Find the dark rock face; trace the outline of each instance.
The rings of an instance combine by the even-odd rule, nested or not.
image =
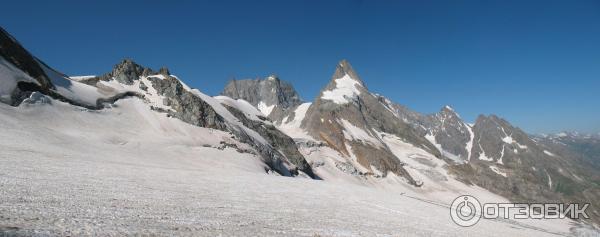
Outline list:
[[[226,125],[223,118],[207,103],[197,96],[186,90],[180,82],[175,78],[169,76],[164,79],[152,78],[154,77],[147,78],[152,82],[152,86],[155,88],[159,95],[165,96],[164,105],[170,106],[175,111],[168,111],[169,115],[191,124],[202,127],[213,128],[221,130],[226,130]]]
[[[561,160],[560,165],[567,164],[564,166],[558,166],[561,170],[549,170],[553,183],[552,187],[553,191],[558,192],[570,201],[582,203],[591,202],[591,219],[597,223],[600,223],[600,187],[600,174],[597,172],[600,168],[600,136],[592,134],[580,134],[573,132],[562,132],[557,134],[533,137],[533,139],[538,145],[551,152],[553,158]],[[575,175],[564,177],[565,170]]]
[[[302,103],[300,97],[291,84],[279,79],[277,76],[272,75],[264,79],[231,80],[226,86],[221,95],[227,96],[234,99],[244,99],[257,108],[273,106],[275,107],[266,115],[274,121],[278,121],[282,118],[291,110]]]
[[[444,157],[453,156],[457,157],[461,160],[465,161],[470,158],[471,150],[469,146],[473,139],[472,128],[462,120],[458,114],[450,106],[445,106],[437,113],[428,115],[424,115],[413,111],[402,105],[393,102],[383,96],[379,96],[379,101],[387,108],[392,111],[399,118],[411,126],[421,136],[430,136],[434,138],[434,143],[440,145],[440,151]]]
[[[44,72],[44,71],[37,62],[36,58],[32,55],[17,41],[10,34],[0,27],[0,56],[2,57],[15,66],[32,77],[37,80],[42,90],[48,90],[54,88],[48,76]]]
[[[571,154],[566,150],[561,151],[530,138],[527,134],[518,128],[511,125],[505,120],[494,115],[486,116],[480,115],[473,128],[475,136],[473,143],[473,153],[470,162],[466,164],[450,166],[450,171],[463,181],[475,184],[517,202],[548,202],[577,203],[593,202],[591,210],[598,210],[594,206],[600,204],[593,196],[600,193],[600,189],[597,184],[600,179],[596,172],[587,165],[584,158]],[[495,166],[507,175],[503,176],[492,171],[491,166]],[[592,218],[598,220],[600,216],[597,212],[590,211]]]
[[[333,75],[332,78],[336,79],[341,78],[346,75],[350,76],[351,78],[355,80],[366,89],[367,89],[364,83],[360,78],[351,65],[347,60],[344,59],[339,62]],[[330,89],[334,88],[329,86],[325,89]]]
[[[278,130],[272,125],[267,124],[249,119],[240,111],[235,108],[227,106],[228,110],[247,127],[257,132],[269,142],[270,146],[263,145],[241,129],[235,128],[233,124],[228,123],[207,103],[197,96],[185,89],[178,79],[166,75],[165,79],[149,78],[152,83],[153,88],[161,95],[165,97],[164,105],[169,106],[174,110],[167,112],[169,115],[191,124],[202,127],[214,128],[231,132],[242,142],[252,145],[260,154],[270,168],[283,175],[298,175],[298,170],[302,171],[311,177],[316,178],[311,168],[299,151],[292,139]],[[287,161],[296,166],[296,168],[291,170],[283,164]],[[168,73],[168,71],[161,70],[163,75]]]
[[[170,72],[168,68],[164,67],[161,67],[159,70],[159,74],[166,76],[170,76]]]
[[[131,60],[129,59],[125,59],[112,70],[114,71],[110,74],[114,77],[114,79],[121,83],[128,85],[134,84],[133,83],[133,81],[138,79],[142,74],[144,70],[140,65],[136,64]]]
[[[52,103],[51,99],[41,93],[37,92],[33,92],[29,97],[23,100],[22,104],[26,104],[30,105],[37,104],[52,104]]]
[[[22,84],[13,90],[10,101],[3,101],[14,106],[18,105],[34,91],[38,91],[48,95],[54,87],[49,77],[47,76],[34,56],[29,53],[21,44],[2,28],[0,26],[0,56],[16,67],[36,80],[38,84],[34,86],[34,83],[20,83]],[[33,84],[31,85],[25,85],[27,84]]]
[[[429,115],[420,114],[380,96],[379,101],[393,112],[398,117],[412,126],[422,136],[433,136],[436,143],[440,145],[444,156],[450,153],[459,157],[465,162],[459,163],[449,162],[450,173],[458,179],[466,183],[477,185],[516,202],[576,202],[583,203],[598,200],[594,195],[598,195],[600,191],[597,184],[600,183],[600,177],[591,167],[597,167],[582,154],[578,154],[566,145],[568,140],[565,135],[561,135],[565,142],[558,139],[537,138],[533,139],[519,128],[513,126],[505,120],[494,115],[486,116],[479,116],[472,127],[464,122],[452,108],[444,107],[440,112]],[[598,214],[594,213],[592,218],[600,219]],[[492,170],[492,167],[498,169],[503,175]]]
[[[526,134],[519,130],[513,127],[504,120],[494,115],[488,116],[479,115],[473,128],[475,134],[473,152],[473,159],[484,159],[488,158],[498,163],[504,163],[504,161],[508,161],[516,149],[518,154],[519,148],[529,148],[530,142]],[[523,141],[524,145],[516,141]],[[527,149],[520,149],[524,151]]]
[[[32,55],[7,32],[0,27],[0,56],[24,73],[35,79],[37,83],[24,81],[19,81],[11,96],[11,101],[6,101],[13,106],[18,106],[25,100],[30,99],[30,97],[41,98],[39,94],[45,95],[54,99],[92,110],[96,110],[104,108],[104,103],[113,103],[121,98],[133,96],[144,97],[136,93],[122,93],[98,99],[95,104],[87,104],[70,99],[62,95],[56,91],[56,87],[44,70],[43,67],[54,70]],[[60,75],[62,73],[55,72]]]
[[[119,82],[126,85],[133,85],[134,81],[139,79],[140,76],[148,76],[157,73],[148,68],[143,67],[130,59],[124,59],[118,64],[114,66],[112,71],[103,75],[96,77],[79,81],[89,85],[95,86],[98,81],[108,81],[114,79]],[[168,72],[168,68],[164,70]]]
[[[272,125],[262,122],[249,119],[240,111],[238,109],[225,105],[227,109],[247,127],[257,132],[273,146],[273,149],[269,148],[263,148],[259,149],[265,156],[269,157],[268,161],[269,167],[279,167],[276,170],[288,169],[283,166],[281,160],[287,160],[297,168],[288,171],[293,175],[298,175],[298,169],[313,178],[318,178],[313,172],[310,166],[299,151],[294,140],[280,131]]]
[[[426,125],[428,122],[429,131],[435,138],[436,143],[442,147],[444,152],[448,152],[454,155],[458,156],[464,160],[469,160],[471,151],[466,149],[472,138],[471,130],[450,107],[446,106],[440,112],[433,115],[427,116]]]
[[[591,167],[600,168],[600,134],[582,134],[575,132],[561,132],[561,133],[546,135],[540,135],[533,137],[535,141],[547,147],[558,155],[567,157],[572,156],[580,157],[588,162]]]

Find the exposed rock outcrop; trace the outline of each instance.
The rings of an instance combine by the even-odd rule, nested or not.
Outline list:
[[[300,97],[291,84],[279,79],[276,75],[272,75],[266,78],[262,79],[231,80],[225,87],[221,95],[227,96],[236,99],[243,99],[259,109],[264,114],[274,121],[279,121],[291,110],[302,103]]]

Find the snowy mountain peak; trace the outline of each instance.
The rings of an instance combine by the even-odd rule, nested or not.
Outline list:
[[[321,99],[332,101],[337,104],[345,104],[351,101],[354,101],[361,92],[360,89],[362,86],[360,83],[347,74],[342,77],[334,80],[332,82],[327,88],[331,88],[323,91],[322,94]]]
[[[454,112],[454,110],[451,106],[447,105],[445,105],[442,109],[442,111],[445,111]]]
[[[352,67],[346,60],[342,60],[337,66],[330,82],[306,111],[301,127],[309,136],[323,143],[343,156],[336,165],[346,170],[358,170],[364,174],[372,174],[380,177],[384,177],[391,173],[404,178],[410,183],[417,186],[421,185],[403,168],[402,160],[388,146],[386,142],[389,138],[396,142],[401,141],[404,146],[429,152],[434,157],[440,157],[439,152],[434,146],[394,113],[392,108],[386,106],[386,100],[368,91],[359,77]]]
[[[331,80],[327,86],[322,90],[320,95],[320,99],[342,105],[351,102],[356,101],[358,97],[363,93],[368,93],[368,90],[365,86],[363,82],[358,75],[354,70],[348,61],[342,59],[338,64],[333,75]]]
[[[448,116],[460,118],[460,116],[451,106],[447,105],[445,105],[440,111],[439,113]]]
[[[354,70],[350,63],[346,60],[344,59],[340,61],[336,67],[336,69],[333,76],[332,75],[332,80],[340,79],[341,78],[345,77],[348,79],[354,80],[355,81],[359,84],[364,87],[364,83],[363,82],[358,75]]]

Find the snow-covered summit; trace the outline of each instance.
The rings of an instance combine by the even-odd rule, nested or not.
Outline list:
[[[358,87],[362,86],[359,81],[354,79],[347,74],[342,77],[334,80],[335,84],[335,88],[328,90],[323,91],[322,94],[321,99],[330,100],[338,104],[343,104],[348,103],[356,99],[356,97],[360,95],[360,91]]]

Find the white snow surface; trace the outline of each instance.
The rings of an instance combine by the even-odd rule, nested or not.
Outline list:
[[[499,159],[496,161],[498,164],[502,164],[503,166],[504,162],[503,164],[503,159],[505,152],[505,145],[502,145],[501,155]]]
[[[252,137],[259,142],[263,144],[268,144],[268,142],[257,132],[245,126],[232,114],[217,100],[203,93],[196,89],[191,89],[189,91],[203,100],[207,103],[220,115],[228,122],[234,125],[238,128],[244,130],[248,135]]]
[[[492,157],[488,157],[485,153],[485,151],[481,145],[480,141],[478,141],[478,145],[480,149],[481,152],[479,154],[479,159],[482,160],[487,161],[491,161],[489,162],[493,161],[493,158]]]
[[[69,76],[69,80],[70,79],[74,81],[79,81],[88,79],[96,77],[95,75],[85,75],[83,76]]]
[[[333,90],[323,91],[322,99],[334,101],[337,104],[345,104],[349,102],[349,99],[353,99],[361,93],[357,87],[358,86],[362,86],[358,81],[352,78],[347,74],[340,78],[335,80],[336,86]]]
[[[513,136],[507,136],[503,138],[502,137],[502,141],[508,144],[512,144],[514,141],[512,137]]]
[[[566,220],[481,220],[474,227],[466,228],[454,224],[449,216],[449,204],[460,194],[473,194],[483,202],[506,202],[506,200],[483,189],[458,182],[447,174],[442,161],[392,135],[384,134],[379,136],[401,160],[407,163],[408,170],[424,183],[424,187],[416,188],[406,184],[403,179],[392,174],[382,179],[360,178],[342,174],[330,162],[343,159],[340,154],[326,147],[302,148],[310,163],[324,159],[326,164],[314,169],[323,181],[264,174],[265,164],[255,155],[238,152],[230,148],[220,150],[216,148],[222,140],[247,149],[253,148],[234,140],[225,132],[193,126],[150,110],[145,102],[136,98],[118,100],[115,107],[98,111],[88,111],[54,100],[51,105],[24,105],[16,108],[0,103],[0,216],[0,226],[16,227],[19,232],[65,236],[99,235],[106,236],[156,235],[163,236],[240,236],[247,235],[270,236],[484,236],[551,236],[555,233],[568,234],[573,222]],[[210,103],[219,103],[207,96]]]
[[[502,139],[503,142],[509,144],[515,144],[520,149],[525,149],[529,148],[525,145],[522,145],[519,143],[514,139],[513,138],[511,133],[510,135],[505,132],[504,128],[499,125],[499,127],[501,130],[505,135]]]
[[[304,103],[299,105],[294,111],[294,116],[292,120],[287,122],[288,116],[284,117],[281,124],[276,127],[287,135],[295,139],[301,139],[314,140],[305,130],[301,128],[301,124],[305,117],[306,113],[312,104],[313,103],[307,102],[309,103]]]
[[[163,75],[161,74],[156,74],[154,75],[150,75],[147,77],[152,78],[157,78],[163,80],[167,78]]]
[[[464,123],[464,126],[466,126],[469,133],[470,140],[466,143],[465,148],[467,152],[468,155],[467,160],[470,160],[471,158],[472,151],[474,138],[474,134],[472,125]]]
[[[170,106],[165,106],[163,102],[165,97],[158,95],[158,92],[153,88],[152,83],[148,78],[153,76],[148,77],[140,77],[139,80],[135,80],[132,85],[121,84],[115,80],[106,81],[101,81],[97,86],[104,91],[114,91],[119,92],[132,91],[144,94],[148,104],[162,109],[171,110]],[[175,76],[170,75],[179,81],[186,90],[197,96],[208,104],[221,116],[230,124],[232,124],[234,129],[242,129],[246,133],[257,141],[262,144],[267,144],[267,141],[259,134],[255,131],[245,126],[232,114],[223,106],[221,101],[205,94],[196,89],[192,89]],[[142,91],[139,87],[140,83],[144,83],[148,87],[147,91]],[[235,104],[241,106],[244,102],[235,102]],[[249,108],[245,108],[247,113],[251,110]]]
[[[529,148],[525,145],[521,145],[520,143],[516,142],[515,144],[521,149],[526,149]]]
[[[98,99],[105,98],[115,95],[110,93],[104,93],[98,90],[98,88],[73,80],[63,75],[48,67],[40,61],[36,61],[56,88],[56,92],[67,98],[80,103],[91,106],[95,106]],[[15,88],[18,81],[28,81],[37,83],[37,81],[7,61],[3,58],[0,58],[0,101],[10,101],[10,94]]]
[[[557,155],[549,151],[545,150],[543,152],[547,155],[555,157]]]
[[[373,136],[363,129],[356,126],[347,120],[343,119],[338,120],[344,128],[343,132],[345,139],[350,140],[356,140],[379,147],[383,146],[382,145],[381,141]]]
[[[504,172],[500,171],[500,170],[497,166],[491,165],[490,164],[489,168],[496,173],[504,177],[507,177],[507,174]]]
[[[270,122],[265,120],[265,121],[261,120],[258,116],[264,116],[264,114],[257,110],[255,107],[245,100],[241,99],[234,99],[227,96],[215,96],[214,98],[218,100],[223,104],[236,108],[242,112],[249,118],[253,120],[260,121],[267,123],[271,123]]]
[[[173,109],[169,106],[164,105],[164,97],[159,95],[152,85],[152,81],[148,80],[149,77],[140,77],[139,80],[134,80],[132,85],[123,84],[115,80],[103,81],[98,82],[96,86],[103,91],[110,91],[113,93],[123,93],[129,91],[137,92],[144,95],[145,98],[148,105],[167,110],[171,110]],[[144,91],[139,88],[142,83],[147,86],[147,91]]]
[[[262,101],[260,101],[257,106],[258,110],[260,110],[260,112],[266,116],[269,116],[272,111],[275,107],[275,105],[268,106]]]
[[[468,159],[466,160],[463,159],[459,156],[447,151],[444,149],[443,148],[441,144],[437,143],[435,136],[430,133],[432,132],[430,132],[425,135],[425,138],[438,149],[443,156],[452,160],[457,163],[463,163],[468,162]],[[467,142],[466,146],[468,147],[469,144]]]
[[[95,106],[98,99],[112,96],[115,94],[109,94],[101,93],[96,87],[92,86],[69,79],[65,76],[48,67],[41,62],[37,61],[37,62],[44,71],[56,88],[56,91],[63,96],[74,101],[88,105]]]

